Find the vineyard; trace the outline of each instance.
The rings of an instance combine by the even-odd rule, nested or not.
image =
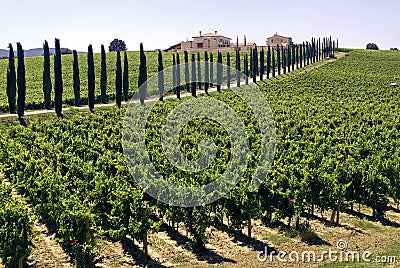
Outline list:
[[[371,219],[385,223],[390,221],[385,215],[394,203],[398,205],[400,201],[400,110],[399,88],[390,88],[390,82],[399,82],[400,54],[387,51],[374,52],[355,50],[350,55],[310,71],[306,69],[293,76],[279,75],[257,82],[270,106],[276,120],[277,142],[275,159],[268,176],[256,192],[247,191],[259,155],[260,127],[246,103],[228,89],[210,93],[208,97],[224,102],[236,113],[245,124],[250,144],[250,152],[246,171],[239,183],[223,198],[207,205],[193,208],[174,207],[161,203],[147,195],[132,179],[125,161],[121,142],[122,130],[126,107],[97,108],[95,113],[71,110],[62,119],[52,115],[36,116],[26,119],[28,126],[24,127],[10,119],[3,119],[1,126],[0,147],[1,171],[32,206],[36,217],[56,227],[57,242],[61,244],[79,267],[95,263],[99,237],[115,241],[129,238],[142,244],[144,252],[148,254],[148,235],[159,231],[162,224],[168,223],[174,228],[184,228],[192,252],[203,251],[207,242],[213,234],[206,231],[213,226],[223,226],[241,232],[244,227],[249,238],[256,220],[267,227],[280,223],[293,230],[303,229],[309,219],[320,215],[334,226],[341,224],[341,213],[356,211],[358,205],[372,209]],[[193,120],[182,130],[180,142],[182,152],[188,159],[196,159],[199,155],[196,145],[207,136],[216,144],[217,159],[201,174],[181,171],[171,165],[163,154],[160,136],[162,123],[168,113],[190,98],[168,99],[155,105],[147,123],[146,142],[148,152],[157,170],[176,183],[183,182],[193,185],[208,183],[224,171],[230,156],[230,140],[225,130],[215,121],[204,119]],[[0,255],[6,263],[17,265],[20,259],[27,256],[33,238],[29,213],[21,202],[11,196],[11,188],[2,184],[0,199],[1,206]],[[26,59],[27,81],[27,106],[33,108],[44,108],[42,86],[37,78],[42,76],[42,60],[38,58]],[[115,54],[109,53],[107,58],[109,78],[106,93],[110,99],[114,99]],[[13,255],[8,252],[9,229],[22,230],[19,244],[21,251]],[[73,104],[72,72],[64,68],[65,87],[64,104]],[[148,52],[148,76],[157,74],[157,53]],[[129,52],[128,59],[133,63],[129,72],[138,73],[139,53]],[[100,83],[100,57],[95,53],[96,85]],[[5,92],[0,91],[0,110],[8,110]],[[164,54],[164,67],[172,67],[172,55]],[[62,56],[63,66],[72,65],[72,56]],[[19,218],[18,226],[8,226],[11,217]],[[137,75],[129,75],[129,84],[137,85]],[[85,68],[86,55],[79,55],[81,67]],[[83,96],[87,86],[86,78],[81,81]],[[4,69],[8,61],[0,60],[0,69]],[[0,81],[5,81],[4,72],[0,72]],[[249,90],[250,85],[242,85],[242,90]],[[97,103],[101,96],[96,92]],[[146,170],[136,171],[146,175]]]

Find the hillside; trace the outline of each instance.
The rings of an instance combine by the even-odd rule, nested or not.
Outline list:
[[[390,88],[390,82],[399,83],[399,68],[400,54],[395,52],[355,50],[347,57],[328,62],[320,67],[312,66],[257,83],[269,104],[276,122],[277,136],[276,152],[273,165],[259,190],[253,194],[246,189],[259,153],[260,126],[247,104],[231,91],[213,92],[208,95],[199,95],[197,99],[211,98],[227,104],[246,125],[249,138],[249,162],[243,179],[223,198],[210,204],[192,209],[168,206],[146,196],[131,178],[122,147],[123,123],[126,118],[126,108],[109,107],[96,109],[95,113],[81,110],[69,110],[62,120],[51,114],[29,116],[25,120],[26,128],[16,119],[1,119],[0,128],[3,134],[0,138],[0,168],[20,195],[25,196],[38,220],[54,233],[42,232],[28,261],[40,267],[49,266],[72,266],[66,256],[78,248],[76,243],[84,243],[90,253],[83,255],[89,263],[109,267],[178,267],[211,267],[217,265],[225,267],[341,267],[378,267],[376,256],[400,256],[400,247],[397,239],[400,235],[400,212],[398,208],[400,197],[400,88]],[[156,170],[172,180],[207,181],[224,171],[231,147],[226,130],[215,121],[202,118],[190,121],[180,132],[181,151],[190,159],[200,156],[196,146],[206,138],[212,139],[216,146],[217,160],[202,172],[177,171],[162,150],[161,132],[165,118],[176,109],[194,97],[158,101],[146,123],[146,149]],[[372,253],[371,263],[331,263],[326,259],[321,263],[293,262],[281,263],[275,253],[272,257],[272,263],[257,261],[258,253],[267,247],[275,251],[314,251],[321,255],[324,250],[338,250],[338,241],[346,241],[346,250]],[[330,217],[341,201],[339,223],[331,223]],[[148,166],[135,170],[138,175],[149,176],[151,171]],[[140,131],[135,124],[126,124],[133,138]],[[146,240],[142,232],[148,233],[148,257],[142,250]],[[50,242],[59,243],[63,246],[51,251],[46,250]],[[196,248],[198,239],[206,240],[205,249]],[[133,63],[137,54],[130,52]],[[147,54],[150,61],[155,61],[152,54]],[[392,263],[387,262],[386,267],[397,267]],[[251,237],[246,237],[250,225]],[[141,151],[133,152],[141,158]],[[62,58],[68,63],[68,55]],[[31,66],[41,63],[32,61]],[[245,85],[241,90],[250,90]]]

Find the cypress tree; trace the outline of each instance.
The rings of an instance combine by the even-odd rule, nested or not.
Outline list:
[[[282,60],[283,74],[286,74],[287,58],[286,55],[286,50],[283,46],[282,48]]]
[[[103,104],[107,103],[107,77],[106,58],[106,54],[104,45],[101,45],[101,77],[100,82],[101,96],[101,100]]]
[[[248,78],[249,73],[248,62],[248,56],[246,52],[244,59],[244,68],[245,80],[245,84],[248,85],[248,80],[249,76]]]
[[[9,45],[9,63],[8,67],[9,77],[9,81],[7,89],[7,93],[10,113],[12,114],[16,113],[16,94],[17,90],[16,81],[15,60],[15,57],[13,48],[11,42]]]
[[[117,50],[116,70],[116,80],[115,84],[116,90],[116,104],[118,108],[121,108],[122,96],[122,72],[121,59],[120,52],[121,51]]]
[[[124,51],[124,58],[123,75],[123,100],[127,102],[129,98],[129,68],[128,59],[126,51]]]
[[[241,72],[241,67],[240,52],[238,48],[236,51],[236,73],[237,87],[240,87],[241,81],[240,82],[241,76],[240,78]]]
[[[55,39],[55,45],[54,66],[54,81],[55,101],[54,99],[55,105],[55,109],[57,116],[61,117],[62,115],[62,100],[63,88],[62,71],[61,52],[60,43],[59,39]]]
[[[303,66],[303,48],[302,44],[299,44],[299,58],[300,68],[304,67]]]
[[[270,77],[271,69],[271,50],[270,45],[268,45],[267,56],[267,79],[271,78]]]
[[[208,60],[209,61],[208,53],[209,52],[205,51],[205,63],[204,68],[205,74],[204,72],[205,90],[206,94],[208,94],[209,82],[209,64]]]
[[[214,85],[213,81],[214,77],[214,68],[213,55],[214,54],[210,53],[210,81],[209,79],[210,83],[210,87],[213,87]]]
[[[263,76],[265,72],[265,60],[264,49],[262,46],[262,49],[260,53],[260,80],[263,81]]]
[[[275,58],[275,52],[273,48],[272,50],[272,76],[275,77],[275,70],[276,68],[275,63],[276,65]]]
[[[51,108],[51,91],[52,89],[50,63],[50,55],[48,41],[47,43],[46,39],[43,45],[44,54],[43,73],[43,85],[44,101],[45,109],[50,110]]]
[[[192,54],[191,57],[191,88],[192,96],[195,97],[196,97],[196,85],[197,87],[196,78],[196,67],[195,54]]]
[[[176,61],[175,54],[173,54],[172,71],[172,75],[173,89],[175,94],[177,94],[177,89],[176,91],[177,85],[177,70],[176,72],[177,66]]]
[[[181,76],[180,78],[181,73],[180,68],[180,60],[179,53],[177,53],[176,58],[176,63],[177,65],[175,71],[176,69],[176,86],[177,84],[176,90],[177,98],[180,99],[181,81]]]
[[[281,73],[281,58],[280,47],[278,44],[277,49],[277,59],[278,75],[282,74]]]
[[[287,68],[288,68],[287,71],[290,72],[291,64],[292,64],[291,51],[291,47],[289,47],[291,46],[287,47],[287,62],[286,60]]]
[[[311,64],[310,63],[310,49],[308,41],[306,41],[306,49],[307,61],[307,65]]]
[[[160,49],[158,52],[158,82],[159,98],[162,102],[163,101],[164,89],[164,74],[163,72],[164,68],[163,66],[162,53]],[[176,76],[175,79],[176,80]],[[176,81],[174,82],[176,83]]]
[[[231,53],[227,52],[227,88],[230,89],[231,79],[231,70],[230,65],[231,67],[230,60],[230,54]]]
[[[253,50],[253,83],[256,83],[256,81],[258,73],[258,53],[257,46],[255,46],[255,48]]]
[[[144,44],[140,43],[140,58],[139,73],[138,84],[140,100],[141,104],[144,105],[145,97],[146,99],[147,89],[147,68],[146,57],[144,52],[143,45]]]
[[[73,82],[74,96],[75,106],[80,106],[80,75],[79,68],[77,51],[75,50],[73,50]]]
[[[296,68],[299,69],[299,47],[297,43],[295,46],[295,50],[296,64]]]
[[[253,49],[250,49],[250,59],[249,66],[250,70],[249,73],[249,77],[253,77],[254,75],[253,65],[254,65],[253,57],[254,53],[253,54]]]
[[[18,96],[17,102],[18,114],[19,118],[23,117],[25,108],[26,88],[25,66],[24,61],[24,52],[22,48],[22,46],[18,41],[17,46],[17,55],[18,59],[17,76]]]
[[[291,59],[292,66],[292,70],[295,70],[296,56],[296,52],[295,45],[293,45],[292,44],[291,49],[292,61]]]
[[[198,82],[198,86],[199,90],[201,89],[202,79],[201,65],[200,52],[197,52],[197,66]]]
[[[189,65],[188,60],[189,62],[188,53],[187,51],[184,51],[184,55],[185,69],[185,80],[186,88],[187,92],[190,92],[190,84],[189,69]]]
[[[94,107],[95,97],[95,92],[94,94],[95,88],[95,78],[94,65],[93,50],[92,45],[89,45],[88,48],[88,53],[87,57],[88,65],[88,105],[90,110],[93,111]]]
[[[222,75],[223,70],[222,63],[222,53],[218,51],[217,69],[217,91],[220,92],[221,92],[222,79],[223,73]]]

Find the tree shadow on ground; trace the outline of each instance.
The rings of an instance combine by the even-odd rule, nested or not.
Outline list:
[[[228,258],[226,258],[218,254],[212,250],[205,248],[204,248],[196,250],[192,250],[193,254],[195,254],[197,259],[200,261],[204,261],[210,264],[232,263],[236,263],[236,261]],[[160,226],[160,231],[165,231],[170,238],[177,242],[177,245],[182,245],[187,248],[191,248],[194,243],[192,240],[185,236],[184,236],[177,231],[175,230],[171,227],[164,223]]]
[[[126,238],[122,238],[121,242],[124,252],[128,254],[135,260],[135,264],[140,266],[147,267],[164,268],[165,266],[160,263],[144,253],[141,248],[134,244],[132,239]]]
[[[277,250],[266,243],[255,238],[246,236],[242,232],[237,230],[233,230],[229,228],[224,224],[219,224],[214,226],[219,230],[227,233],[234,238],[233,242],[241,242],[240,246],[244,246],[249,247],[256,251],[265,251],[266,248],[267,250],[267,255],[274,255]]]

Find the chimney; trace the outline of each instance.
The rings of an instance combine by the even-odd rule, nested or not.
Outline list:
[[[199,31],[200,38],[202,35],[202,31]]]
[[[217,31],[215,31],[215,34],[217,34]]]

